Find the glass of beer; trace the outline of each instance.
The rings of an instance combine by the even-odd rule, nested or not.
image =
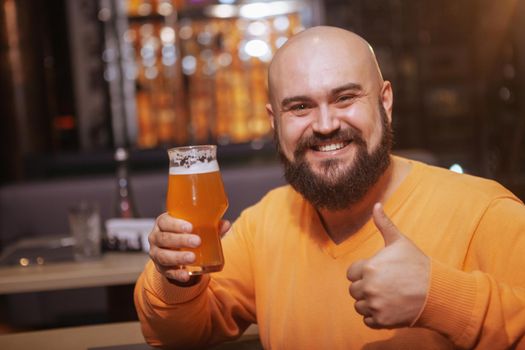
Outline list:
[[[194,264],[181,267],[186,269],[190,275],[197,275],[221,270],[224,264],[219,227],[220,221],[228,206],[228,202],[216,157],[216,145],[201,145],[170,148],[168,152],[170,162],[167,201],[167,211],[170,216],[189,221],[193,226],[193,232],[201,237],[201,245],[197,248],[185,248],[184,251],[191,251],[195,253],[196,259]]]

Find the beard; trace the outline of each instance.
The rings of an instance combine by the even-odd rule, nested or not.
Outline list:
[[[276,129],[274,136],[276,140],[277,150],[284,167],[284,175],[289,184],[317,209],[326,209],[332,211],[342,210],[350,207],[361,200],[386,170],[390,163],[390,153],[393,141],[393,133],[383,106],[379,103],[382,131],[380,143],[368,154],[367,143],[363,138],[360,131],[352,127],[338,130],[331,134],[325,135],[315,133],[300,139],[294,152],[294,161],[290,161],[282,151],[278,138]],[[321,161],[320,168],[323,174],[318,174],[313,171],[305,156],[307,151],[313,146],[323,142],[346,142],[351,139],[353,146],[357,148],[353,163],[345,168],[341,169],[340,165],[342,161],[338,159],[329,159]]]

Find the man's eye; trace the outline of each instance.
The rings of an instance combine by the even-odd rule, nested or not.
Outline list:
[[[298,116],[304,116],[308,115],[311,110],[313,106],[311,104],[305,103],[297,103],[292,105],[287,108],[287,111],[291,112],[293,115]]]
[[[290,109],[295,111],[299,111],[308,109],[309,107],[308,105],[304,103],[299,103],[301,104],[292,105]]]
[[[343,96],[339,96],[336,100],[336,103],[342,103],[347,102],[353,99],[355,97],[351,95],[341,95]]]

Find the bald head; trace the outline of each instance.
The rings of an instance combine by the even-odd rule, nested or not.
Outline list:
[[[356,74],[349,75],[362,83],[368,83],[379,87],[384,82],[374,53],[370,45],[361,37],[349,31],[339,28],[324,26],[318,26],[306,30],[290,38],[275,54],[268,72],[268,84],[272,103],[282,84],[284,79],[289,79],[294,77],[312,79],[319,79],[314,75],[336,70],[347,73],[351,71]],[[310,78],[304,77],[305,73]]]

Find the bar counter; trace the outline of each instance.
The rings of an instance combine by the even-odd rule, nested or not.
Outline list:
[[[145,253],[114,252],[116,253],[104,253],[100,259],[81,262],[74,261],[68,262],[59,262],[41,265],[23,267],[19,266],[0,267],[0,294],[12,294],[16,293],[50,291],[55,290],[81,288],[113,286],[117,285],[134,284],[150,257]]]

